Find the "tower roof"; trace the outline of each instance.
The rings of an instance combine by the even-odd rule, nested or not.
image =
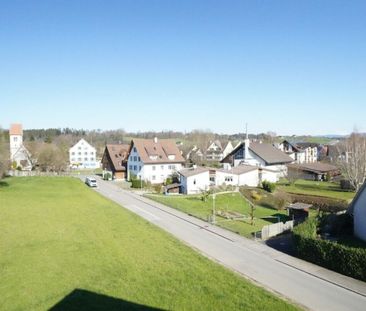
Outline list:
[[[22,137],[23,133],[22,124],[11,124],[9,131],[9,135],[21,135]]]

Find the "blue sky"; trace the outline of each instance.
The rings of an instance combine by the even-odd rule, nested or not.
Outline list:
[[[0,1],[0,125],[6,129],[11,122],[20,122],[27,128],[69,127],[91,129],[112,129],[123,128],[128,131],[209,129],[222,133],[243,132],[247,121],[250,132],[274,131],[279,134],[346,134],[356,126],[360,131],[366,131],[366,1],[315,1],[245,0],[233,1],[124,0],[22,1]]]

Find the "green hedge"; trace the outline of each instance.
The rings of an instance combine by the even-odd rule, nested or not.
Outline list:
[[[292,202],[301,202],[313,205],[315,208],[319,208],[321,211],[325,212],[334,213],[345,210],[347,209],[349,204],[346,200],[343,200],[325,197],[319,196],[288,193],[289,197]]]
[[[345,275],[364,281],[366,281],[366,248],[356,248],[317,238],[317,233],[318,221],[315,219],[310,219],[295,228],[293,232],[294,245],[298,256],[303,259]]]
[[[144,188],[145,186],[145,181],[142,180],[142,181],[139,179],[132,179],[131,182],[132,183],[131,187],[134,188]]]
[[[262,182],[262,186],[265,191],[266,189],[266,191],[271,193],[274,192],[276,185],[276,184],[265,180],[265,181]]]

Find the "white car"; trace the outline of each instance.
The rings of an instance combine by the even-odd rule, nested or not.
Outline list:
[[[91,177],[87,177],[85,180],[85,184],[86,184],[90,187],[97,187],[97,183],[96,179]]]

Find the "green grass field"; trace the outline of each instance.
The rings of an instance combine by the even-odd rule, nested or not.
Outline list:
[[[356,193],[342,190],[338,183],[328,182],[320,182],[304,180],[298,180],[292,185],[288,185],[288,182],[285,180],[281,180],[278,184],[277,189],[289,193],[301,194],[310,195],[320,196],[343,200],[347,201],[352,200]]]
[[[0,310],[154,310],[153,308],[176,310],[295,310],[295,307],[197,253],[160,229],[99,195],[87,187],[78,179],[63,177],[34,177],[32,178],[7,178],[0,183]]]
[[[250,219],[240,220],[227,220],[216,215],[217,225],[238,233],[243,236],[251,237],[254,232],[261,230],[264,225],[271,224],[278,221],[278,217],[282,220],[287,220],[286,211],[280,211],[260,206],[256,206],[254,213],[255,221],[254,225],[250,225]],[[205,202],[201,200],[200,196],[191,195],[187,196],[148,195],[148,197],[156,201],[194,216],[207,221],[208,217],[212,215],[213,207],[212,196]],[[216,211],[232,211],[241,213],[249,218],[250,216],[250,205],[237,193],[217,195],[215,201]]]

